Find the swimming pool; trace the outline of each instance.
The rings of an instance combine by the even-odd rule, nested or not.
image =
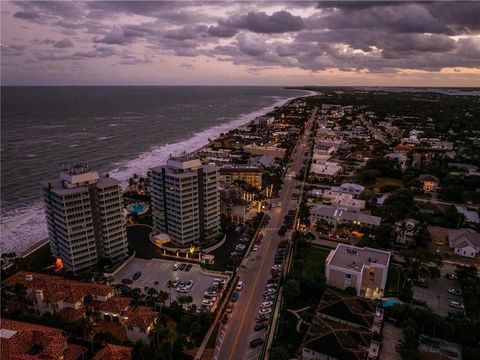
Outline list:
[[[145,214],[148,210],[149,208],[148,204],[137,202],[139,203],[130,204],[127,208],[128,212],[131,213],[136,213],[137,215],[141,215]]]
[[[380,304],[382,308],[390,308],[394,306],[399,304],[400,302],[399,300],[392,298],[386,298],[388,299],[384,299],[380,300]]]

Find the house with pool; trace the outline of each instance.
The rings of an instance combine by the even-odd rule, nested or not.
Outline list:
[[[366,247],[362,248],[344,244],[338,244],[335,250],[331,251],[326,260],[325,267],[325,274],[328,285],[341,289],[345,289],[351,287],[356,289],[357,295],[372,299],[377,299],[383,296],[387,278],[391,252]]]

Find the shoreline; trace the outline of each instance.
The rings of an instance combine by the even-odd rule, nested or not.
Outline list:
[[[27,207],[13,210],[8,222],[2,223],[2,233],[9,232],[9,241],[0,241],[0,250],[3,252],[9,252],[13,251],[17,252],[17,256],[22,257],[48,242],[48,232],[47,232],[43,206],[40,198],[39,201],[33,203]],[[121,181],[123,188],[128,182],[128,178],[132,176],[136,173],[141,176],[146,176],[146,172],[139,172],[132,166],[136,162],[149,162],[148,169],[154,165],[150,161],[154,159],[149,159],[141,158],[151,156],[160,149],[167,146],[172,147],[178,147],[179,144],[186,145],[202,133],[192,134],[189,138],[170,144],[165,144],[142,154],[132,160],[124,162],[124,165],[112,171],[108,172],[110,176]],[[274,110],[275,107],[280,108],[293,100],[311,96],[317,93],[316,91],[304,90],[297,89],[307,94],[291,97],[273,102],[273,104],[245,114],[241,114],[236,118],[221,126],[228,126],[220,133],[226,133],[252,123],[256,117],[264,115]],[[204,149],[211,144],[207,141],[203,142],[203,139],[197,139],[204,144],[185,153],[190,154],[194,154]],[[24,233],[20,231],[27,225],[31,230]],[[202,131],[206,133],[209,131],[215,131],[215,126]],[[211,138],[216,139],[221,135],[217,134]],[[129,176],[115,176],[123,173]],[[20,224],[18,217],[24,221]],[[2,214],[4,219],[6,214]],[[38,233],[38,237],[33,235]],[[179,149],[180,152],[185,150]]]

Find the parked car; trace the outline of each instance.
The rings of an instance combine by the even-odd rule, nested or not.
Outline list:
[[[177,262],[177,264],[176,262],[173,266],[173,269],[174,271],[178,270],[181,264]]]
[[[256,324],[254,329],[256,330],[254,331],[259,331],[267,328],[267,325],[263,322],[258,323]]]
[[[257,338],[253,340],[250,343],[250,347],[255,348],[263,344],[264,342],[265,341],[261,338]]]
[[[258,313],[261,315],[264,314],[268,314],[272,312],[272,309],[270,308],[263,308],[261,309],[260,309]]]
[[[124,284],[128,284],[126,285],[131,284],[133,283],[133,280],[126,278],[124,280],[123,278],[121,282]]]
[[[227,313],[231,313],[232,312],[234,308],[234,304],[233,303],[229,303],[228,307],[227,305],[227,309],[226,311]]]
[[[455,274],[451,273],[453,274],[447,274],[444,276],[448,279],[454,280],[456,278]]]
[[[187,288],[190,290],[193,286],[194,285],[194,281],[192,280],[188,280],[185,286]]]
[[[278,280],[276,279],[270,278],[267,282],[267,284],[277,284],[278,282]]]
[[[463,318],[465,317],[465,313],[462,311],[451,311],[453,312],[448,312],[448,316],[450,317],[459,318]]]
[[[261,314],[257,315],[256,319],[257,323],[259,322],[263,322],[268,320],[269,319],[271,314],[264,314],[260,315]]]
[[[261,308],[271,308],[273,306],[273,302],[271,301],[264,301],[263,303],[262,301]]]
[[[275,296],[273,295],[266,295],[263,297],[264,301],[273,301],[275,298]]]
[[[462,292],[461,294],[461,291],[453,288],[449,288],[451,289],[448,289],[448,293],[452,295],[461,296]]]
[[[258,245],[254,245],[253,247],[253,251],[258,251]]]
[[[274,289],[278,288],[278,287],[277,283],[271,283],[266,285],[266,289],[267,289],[276,288]]]
[[[182,263],[179,268],[179,270],[184,270],[186,268],[187,264],[183,263]]]
[[[187,270],[187,272],[191,270],[192,268],[192,264],[188,264],[185,269],[186,272]]]
[[[177,278],[172,282],[171,283],[171,287],[176,288],[179,284],[180,281],[179,278]]]
[[[238,282],[236,286],[236,290],[240,291],[241,290],[242,290],[244,286],[244,282],[241,280],[239,281]]]
[[[231,298],[232,303],[233,302],[236,302],[237,301],[239,296],[237,292],[234,292]]]
[[[228,314],[224,314],[223,318],[222,319],[222,323],[225,324],[228,322]]]
[[[140,278],[142,274],[141,271],[136,271],[138,272],[135,272],[132,278],[134,279],[132,280],[136,280]]]
[[[455,301],[451,301],[450,303],[450,307],[451,307],[459,309],[464,309],[464,305],[462,303]]]

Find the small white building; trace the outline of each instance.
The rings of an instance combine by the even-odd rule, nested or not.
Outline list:
[[[448,238],[449,246],[453,249],[455,254],[459,255],[464,257],[475,258],[480,251],[480,234],[471,229],[460,229],[458,230],[449,230],[448,234]]]
[[[365,187],[361,185],[353,183],[344,183],[339,186],[333,186],[331,187],[331,191],[351,194],[355,197],[353,198],[358,198],[361,193],[365,190]]]
[[[367,298],[376,299],[382,297],[386,284],[391,254],[390,252],[366,247],[362,248],[344,244],[338,244],[335,250],[332,250],[328,256],[325,263],[325,274],[328,285],[341,289],[345,289],[349,287],[355,288],[358,296],[363,296]]]

